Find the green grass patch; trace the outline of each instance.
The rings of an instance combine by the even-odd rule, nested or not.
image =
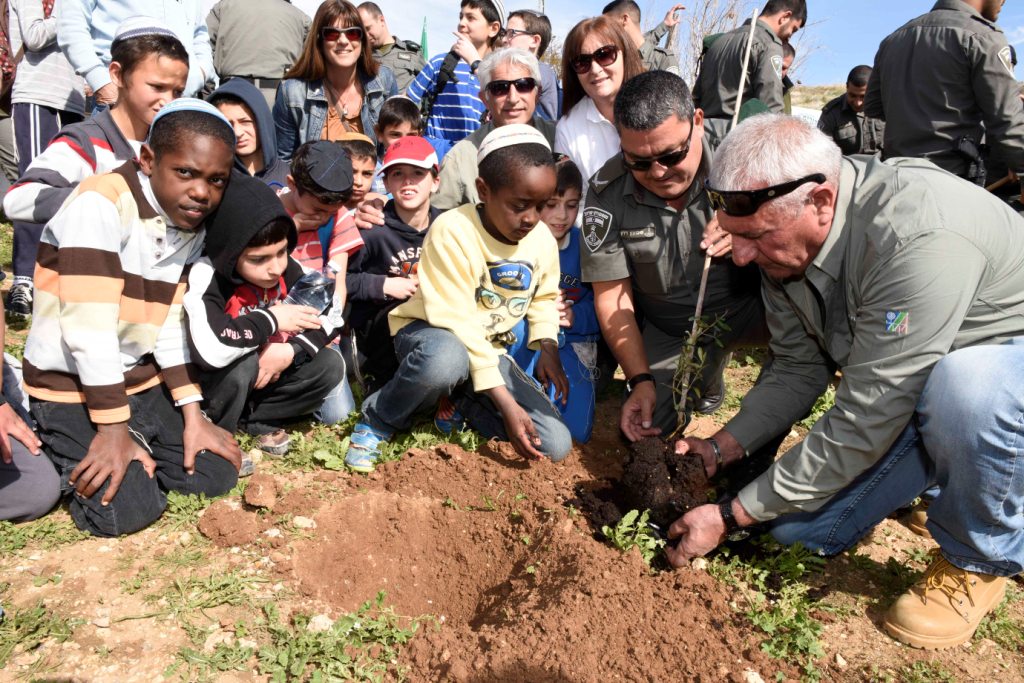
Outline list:
[[[0,623],[0,669],[4,668],[15,653],[33,651],[49,639],[61,643],[70,639],[75,629],[83,621],[52,614],[41,601],[32,607],[24,608],[14,608],[7,611]],[[39,657],[30,667],[35,668],[41,664],[43,657]]]
[[[52,513],[42,518],[29,522],[17,524],[5,521],[0,522],[0,554],[7,554],[19,551],[30,545],[46,550],[90,538],[89,534],[78,530],[73,521],[67,516]]]
[[[645,562],[649,566],[666,545],[665,541],[657,537],[648,523],[650,511],[645,509],[642,514],[636,510],[631,510],[624,515],[614,527],[606,525],[602,527],[601,532],[612,545],[623,552],[627,552],[633,548],[637,548]]]
[[[709,562],[709,572],[718,579],[739,589],[737,607],[767,638],[762,644],[762,650],[774,657],[798,664],[801,668],[805,680],[818,681],[822,675],[815,662],[824,655],[821,639],[824,626],[815,616],[816,612],[834,609],[811,598],[808,578],[821,573],[826,563],[823,558],[799,545],[781,546],[766,536],[755,542],[755,553],[750,558],[740,558],[725,548]]]
[[[1009,652],[1024,653],[1024,625],[1009,614],[1009,605],[1024,598],[1024,592],[1014,587],[1011,582],[1007,589],[1006,597],[1000,605],[982,621],[974,638],[988,638]]]

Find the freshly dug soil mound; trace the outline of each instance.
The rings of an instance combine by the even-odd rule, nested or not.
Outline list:
[[[710,486],[700,457],[675,455],[673,445],[660,439],[649,438],[633,444],[631,460],[626,464],[620,484],[622,497],[627,507],[623,512],[633,509],[651,511],[650,520],[665,529],[688,510],[708,502]]]
[[[341,475],[325,484],[331,494],[304,498],[309,508],[295,512],[316,520],[308,536],[290,539],[290,548],[269,552],[279,570],[296,581],[302,593],[331,605],[330,614],[351,611],[384,589],[387,603],[407,616],[431,615],[399,660],[410,681],[512,681],[589,683],[599,681],[742,680],[747,668],[769,679],[777,670],[791,676],[793,670],[759,651],[759,641],[728,605],[729,589],[702,572],[687,570],[652,573],[635,551],[625,555],[596,540],[586,518],[565,504],[579,484],[597,485],[618,474],[622,452],[581,450],[559,465],[511,460],[505,449],[493,444],[478,455],[449,445],[429,451],[413,450],[401,462],[385,464],[369,477]],[[203,530],[225,539],[230,514],[248,517],[252,511],[217,509]],[[253,543],[277,545],[267,541],[262,534]]]

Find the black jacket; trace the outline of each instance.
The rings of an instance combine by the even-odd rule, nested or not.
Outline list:
[[[252,83],[240,78],[233,78],[225,83],[211,94],[209,101],[215,105],[219,98],[226,97],[241,100],[253,113],[260,143],[264,166],[255,176],[274,188],[284,187],[289,170],[288,164],[278,158],[276,147],[276,132],[271,112],[262,93]],[[248,169],[236,154],[234,167],[248,176]]]
[[[267,308],[282,299],[291,285],[306,272],[298,262],[290,258],[280,286],[267,290],[246,282],[235,272],[238,258],[256,234],[265,226],[278,219],[289,223],[288,250],[294,249],[298,237],[292,220],[273,190],[259,180],[235,171],[217,210],[206,221],[206,253],[188,272],[188,289],[184,298],[192,360],[205,370],[222,368],[265,345],[278,331],[277,321]],[[327,322],[325,313],[322,327],[289,338],[296,352],[296,363],[312,356],[329,343],[336,330]]]

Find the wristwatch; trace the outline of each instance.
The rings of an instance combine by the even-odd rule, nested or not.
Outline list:
[[[480,64],[481,64],[481,60],[477,60],[473,61],[470,65],[470,70],[473,75],[475,75]]]
[[[626,383],[627,391],[632,394],[638,384],[649,381],[651,382],[655,382],[655,377],[650,373],[641,373],[628,379]]]
[[[749,531],[739,525],[732,511],[732,504],[733,498],[728,498],[719,502],[718,507],[726,529],[726,539],[735,541],[744,539],[749,535]]]

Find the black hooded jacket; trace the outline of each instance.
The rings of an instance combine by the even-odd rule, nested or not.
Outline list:
[[[288,164],[278,158],[276,147],[276,132],[271,112],[261,91],[248,81],[240,78],[233,78],[225,83],[211,94],[209,101],[216,106],[218,99],[227,98],[241,100],[253,113],[258,137],[260,142],[264,168],[253,176],[276,189],[284,187],[289,170]],[[248,170],[240,158],[235,155],[235,168],[248,176]]]
[[[374,317],[383,308],[389,310],[402,302],[385,296],[383,291],[384,281],[390,277],[410,277],[416,273],[423,243],[428,230],[418,230],[406,224],[398,215],[391,199],[384,208],[385,225],[361,233],[365,245],[350,260],[346,282],[351,309],[348,322],[355,328],[361,327],[364,322]],[[442,211],[430,208],[429,223],[431,224]]]
[[[291,285],[305,274],[305,269],[291,257],[279,286],[268,290],[244,281],[236,271],[237,261],[257,233],[272,221],[283,220],[289,224],[288,248],[290,253],[298,238],[292,220],[272,189],[259,180],[235,171],[218,208],[205,222],[207,232],[205,255],[190,268],[184,303],[188,321],[189,343],[193,361],[205,370],[223,368],[268,343],[278,332],[277,321],[268,308],[283,299]],[[327,321],[326,312],[321,318],[324,327],[294,336],[288,339],[296,353],[296,362],[313,355],[329,343],[336,330]]]

